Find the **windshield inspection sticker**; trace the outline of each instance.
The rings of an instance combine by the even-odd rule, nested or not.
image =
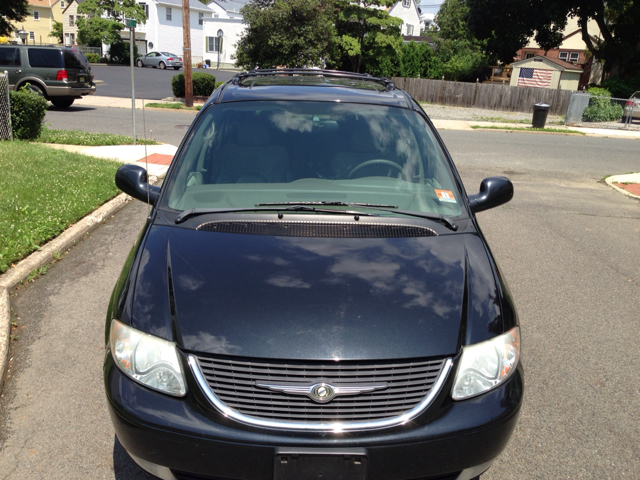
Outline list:
[[[444,202],[449,202],[456,203],[456,201],[454,195],[452,191],[436,189],[434,189],[439,201]]]

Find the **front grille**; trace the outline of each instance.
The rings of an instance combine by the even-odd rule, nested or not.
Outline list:
[[[298,237],[350,238],[400,238],[438,236],[434,230],[424,227],[408,225],[323,222],[232,221],[231,221],[206,222],[198,226],[197,230],[210,232],[255,235]]]
[[[242,414],[266,420],[302,422],[354,422],[377,421],[397,417],[416,407],[429,393],[444,367],[446,359],[386,362],[298,362],[256,361],[198,356],[197,361],[204,378],[212,391],[223,404]],[[351,396],[339,396],[324,404],[317,403],[305,396],[286,394],[256,387],[256,381],[278,384],[312,384],[324,381],[331,384],[368,385],[383,383],[388,385],[387,389]]]

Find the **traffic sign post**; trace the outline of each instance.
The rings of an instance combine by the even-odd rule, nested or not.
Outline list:
[[[132,114],[133,136],[133,145],[136,145],[136,131],[135,98],[134,70],[134,66],[135,62],[134,55],[135,30],[136,22],[135,20],[126,20],[126,24],[130,27],[130,58],[131,80],[132,104]]]

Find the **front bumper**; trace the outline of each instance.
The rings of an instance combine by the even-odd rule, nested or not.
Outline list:
[[[240,424],[219,414],[208,401],[191,376],[187,372],[188,394],[182,399],[152,391],[129,379],[114,365],[111,354],[107,353],[104,371],[109,411],[118,438],[124,447],[139,464],[148,470],[158,467],[153,473],[171,472],[161,478],[184,478],[183,473],[209,478],[273,480],[275,454],[279,448],[309,448],[321,453],[325,449],[365,449],[367,457],[367,478],[386,479],[446,478],[462,480],[474,478],[488,468],[505,447],[515,426],[523,397],[523,374],[521,366],[504,385],[483,395],[460,402],[452,402],[450,395],[455,369],[450,375],[438,396],[427,411],[406,425],[378,430],[340,433],[291,431],[262,428]]]

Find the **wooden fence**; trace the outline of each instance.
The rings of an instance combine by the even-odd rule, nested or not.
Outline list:
[[[406,91],[415,99],[419,101],[458,107],[477,108],[503,111],[532,113],[534,103],[545,103],[551,106],[550,115],[564,115],[567,110],[572,91],[568,90],[510,86],[505,84],[501,85],[493,84],[469,83],[413,78],[393,77],[392,81],[398,87]]]

